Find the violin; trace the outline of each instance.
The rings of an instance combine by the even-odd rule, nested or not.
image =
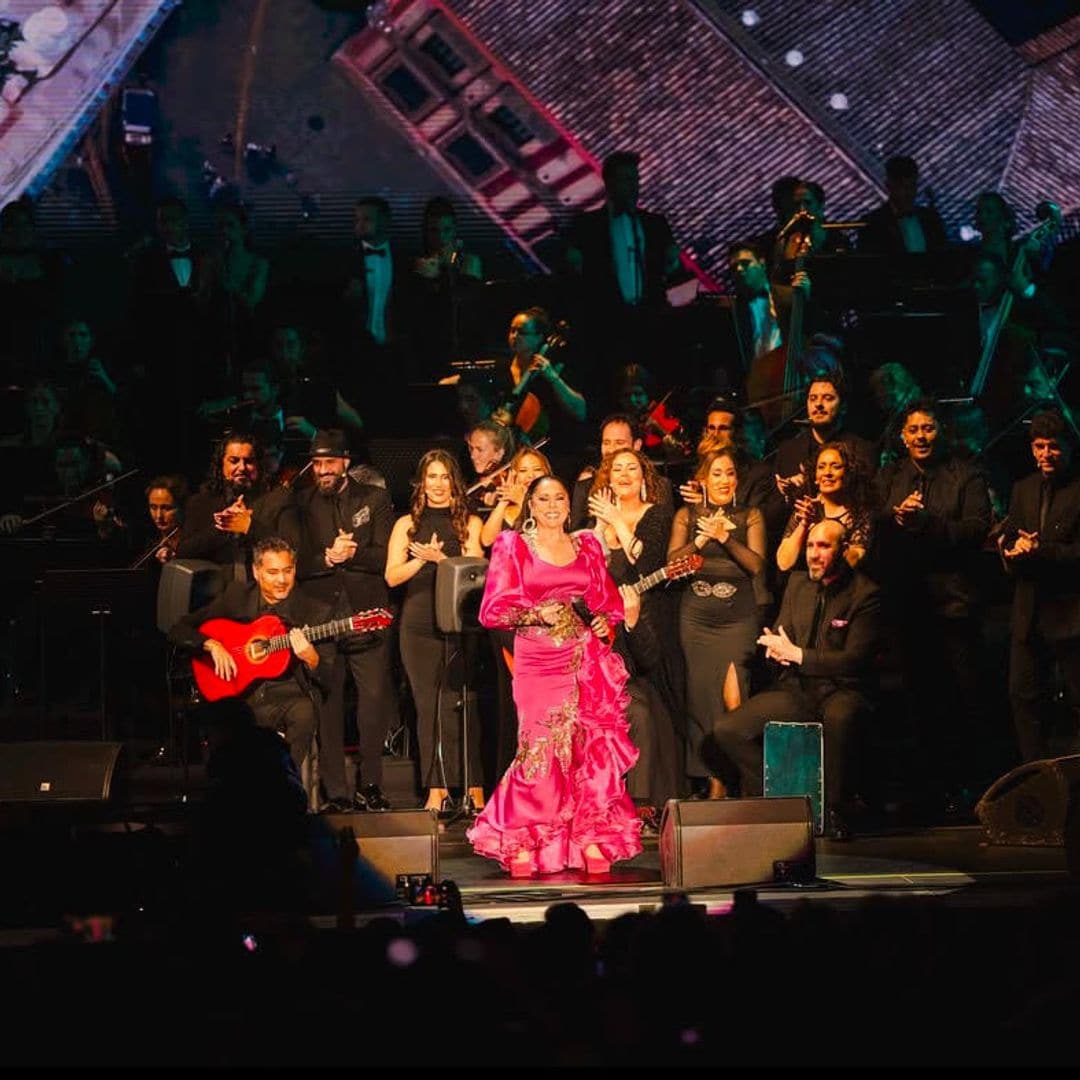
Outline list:
[[[545,340],[517,384],[491,414],[491,420],[504,426],[514,428],[527,443],[534,437],[546,434],[546,426],[543,415],[543,406],[539,398],[528,389],[540,368],[537,358],[547,358],[551,350],[564,348],[567,344],[566,332],[568,324],[561,320]],[[566,362],[551,363],[556,374],[561,374]]]
[[[670,391],[658,402],[650,402],[642,414],[641,419],[644,435],[643,442],[646,453],[660,449],[668,455],[689,458],[693,452],[693,445],[680,419],[668,413],[665,406],[670,395]]]

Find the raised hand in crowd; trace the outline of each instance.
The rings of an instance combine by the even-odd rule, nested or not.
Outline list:
[[[325,561],[328,566],[334,566],[351,560],[355,554],[358,546],[357,542],[353,538],[354,532],[339,529],[332,545],[325,548]]]
[[[243,494],[239,494],[232,504],[213,514],[214,525],[219,531],[237,534],[247,534],[250,529],[252,517],[252,510],[245,505]]]

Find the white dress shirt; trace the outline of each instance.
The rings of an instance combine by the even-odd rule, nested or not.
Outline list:
[[[190,283],[193,271],[193,263],[190,253],[190,245],[184,248],[169,248],[167,253],[173,274],[180,288],[185,289]]]
[[[393,278],[393,267],[392,256],[388,242],[378,245],[371,245],[364,241],[363,246],[365,254],[364,260],[368,301],[367,328],[376,342],[383,345],[387,339],[386,310]]]
[[[610,213],[609,222],[613,261],[620,292],[625,303],[635,305],[641,302],[643,289],[645,240],[640,220],[636,214],[624,213],[616,214]]]

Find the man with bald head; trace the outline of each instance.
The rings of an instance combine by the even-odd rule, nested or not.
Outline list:
[[[806,539],[806,570],[790,574],[775,627],[765,627],[757,643],[765,647],[767,658],[779,665],[776,685],[753,696],[738,709],[724,713],[718,704],[703,753],[714,758],[724,754],[739,770],[742,796],[760,796],[763,788],[763,731],[767,721],[823,723],[827,833],[834,839],[847,839],[851,835],[845,812],[851,796],[848,760],[854,730],[871,708],[868,686],[879,635],[879,599],[877,586],[857,570],[853,571],[843,557],[846,530],[835,520],[823,520],[812,527]]]

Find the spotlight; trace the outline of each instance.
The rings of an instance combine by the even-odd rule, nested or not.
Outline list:
[[[831,108],[837,111],[846,111],[849,107],[849,100],[845,94],[837,92],[830,95],[828,104]]]
[[[959,231],[960,239],[965,242],[971,242],[977,239],[980,234],[974,227],[969,224],[965,224],[960,227]]]
[[[803,53],[798,49],[790,49],[785,53],[784,58],[786,64],[791,67],[797,67],[803,64],[805,58]]]
[[[758,25],[761,20],[759,14],[753,9],[745,9],[741,12],[740,20],[745,27],[752,28]]]

